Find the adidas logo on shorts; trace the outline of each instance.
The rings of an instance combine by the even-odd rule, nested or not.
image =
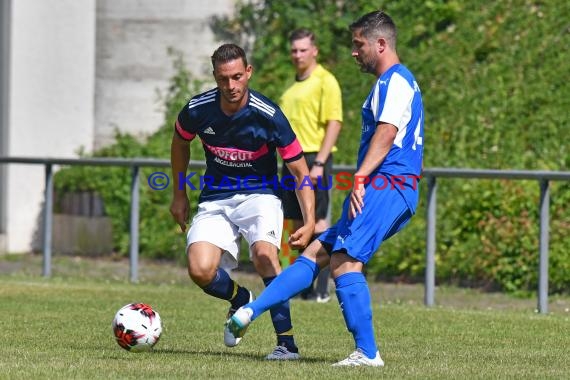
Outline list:
[[[213,127],[207,127],[204,131],[205,134],[208,134],[215,135],[215,133],[213,129],[211,128]]]
[[[272,230],[268,232],[267,235],[273,238],[276,238],[276,235],[274,230]]]

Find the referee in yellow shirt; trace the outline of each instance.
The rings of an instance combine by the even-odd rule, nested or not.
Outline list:
[[[340,86],[334,75],[317,63],[318,50],[315,35],[311,30],[302,28],[293,31],[289,38],[291,59],[296,70],[295,81],[286,90],[280,98],[280,106],[288,119],[303,149],[310,171],[310,176],[315,188],[316,205],[315,209],[316,215],[315,238],[329,227],[328,213],[330,198],[330,179],[333,162],[332,153],[336,151],[335,145],[342,125],[342,99]],[[286,228],[294,232],[301,225],[303,220],[301,211],[294,191],[284,191],[282,198]],[[319,274],[315,293],[311,287],[301,294],[303,299],[316,298],[317,302],[328,302],[330,298],[328,288],[330,273],[328,267]],[[282,176],[291,176],[284,164]]]

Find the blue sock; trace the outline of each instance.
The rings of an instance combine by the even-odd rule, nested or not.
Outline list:
[[[349,272],[335,278],[336,292],[347,327],[354,337],[356,348],[361,349],[366,356],[372,359],[376,357],[377,348],[374,331],[372,317],[371,299],[369,289],[365,278],[363,274],[359,272]]]
[[[317,264],[301,255],[292,265],[287,268],[270,283],[272,284],[264,290],[254,302],[245,305],[253,310],[252,320],[256,319],[259,315],[273,307],[288,300],[309,286],[317,276],[319,272],[319,268]]]
[[[270,311],[272,321],[277,337],[277,345],[285,345],[289,351],[297,353],[298,349],[294,342],[293,329],[291,318],[290,305],[288,300],[271,308]],[[277,276],[273,276],[262,279],[267,288]]]
[[[210,284],[202,288],[205,293],[214,297],[230,301],[232,307],[236,309],[246,304],[249,300],[249,292],[246,288],[239,286],[236,282],[231,279],[229,275],[225,270],[218,268],[216,275]]]

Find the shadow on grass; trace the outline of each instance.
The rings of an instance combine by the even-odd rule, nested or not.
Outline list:
[[[243,359],[248,359],[254,361],[273,362],[265,359],[265,355],[261,356],[257,354],[244,352],[230,351],[216,351],[195,349],[197,350],[189,349],[175,349],[165,348],[163,349],[155,349],[150,353],[159,354],[183,354],[194,355],[203,358],[204,356],[215,357],[219,358],[221,355],[229,357],[233,357]],[[318,357],[301,357],[300,361],[308,363],[319,363],[324,364],[331,363],[329,359]],[[297,362],[295,359],[288,362]],[[283,361],[273,361],[276,362],[285,362]]]

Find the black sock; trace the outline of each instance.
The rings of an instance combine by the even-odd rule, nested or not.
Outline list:
[[[295,344],[293,335],[277,335],[277,345],[284,346],[286,347],[289,352],[294,353],[298,353],[298,348]]]
[[[245,304],[249,303],[250,297],[250,293],[246,288],[236,284],[237,286],[237,291],[235,297],[230,300],[233,309],[237,309],[245,305]]]

